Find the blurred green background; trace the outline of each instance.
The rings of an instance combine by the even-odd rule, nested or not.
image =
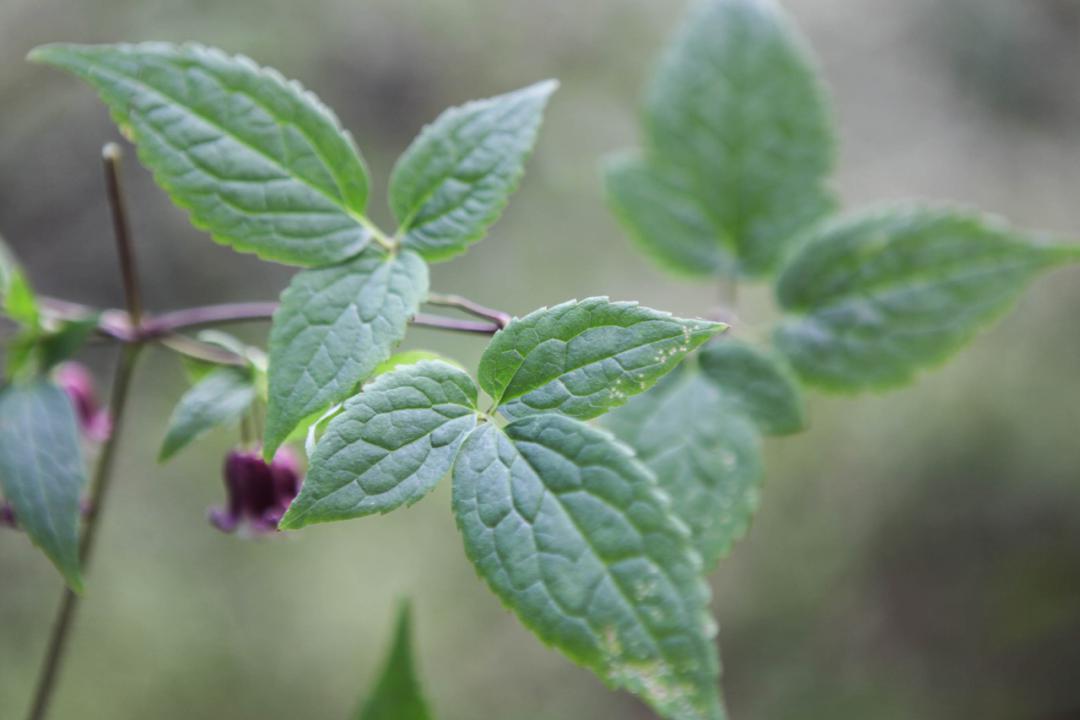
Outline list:
[[[765,500],[749,537],[713,578],[727,693],[734,718],[1080,718],[1080,279],[1065,270],[1039,282],[1008,318],[952,363],[903,392],[855,398],[811,397],[812,430],[769,445]],[[687,314],[702,314],[717,297],[714,286],[680,284],[656,271],[631,249],[603,204],[597,170],[605,154],[636,142],[636,103],[649,66],[685,6],[668,0],[0,0],[0,226],[42,291],[93,304],[120,304],[98,153],[116,133],[93,93],[70,78],[22,61],[29,48],[48,41],[195,40],[246,53],[303,81],[337,111],[365,154],[376,180],[375,218],[387,222],[383,188],[394,159],[420,127],[447,105],[512,89],[551,75],[562,80],[522,188],[492,235],[459,261],[434,269],[433,286],[519,313],[571,297],[608,294]],[[157,350],[145,355],[112,499],[52,717],[120,720],[128,718],[346,718],[374,676],[399,595],[414,598],[421,665],[434,707],[448,720],[560,720],[651,717],[634,699],[607,692],[596,680],[533,640],[481,584],[465,558],[450,514],[448,483],[411,510],[247,543],[209,528],[205,508],[222,501],[220,459],[234,439],[221,432],[162,468],[153,462],[168,410],[184,385],[176,360]],[[896,198],[924,197],[994,209],[1020,225],[1080,236],[1080,3],[1073,0],[802,0],[788,3],[818,51],[834,97],[842,148],[836,184],[849,207]],[[127,179],[149,307],[276,297],[291,272],[215,246],[195,230],[130,159]],[[52,569],[18,534],[0,534],[0,719],[20,718],[25,709],[61,584]],[[408,340],[474,363],[482,341],[415,330]],[[755,334],[771,317],[769,293],[762,289],[741,294],[739,333]],[[85,358],[104,378],[114,355],[97,347]]]

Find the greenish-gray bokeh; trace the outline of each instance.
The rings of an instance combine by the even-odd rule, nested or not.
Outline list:
[[[735,718],[1069,718],[1080,713],[1080,445],[1076,440],[1080,399],[1080,275],[1067,269],[1037,283],[1011,314],[948,367],[923,376],[911,390],[855,399],[812,396],[808,433],[768,442],[765,498],[753,530],[714,578],[727,695]],[[0,5],[0,227],[41,291],[103,306],[121,303],[99,167],[100,145],[118,136],[93,93],[69,77],[22,61],[29,48],[48,41],[195,40],[246,53],[303,81],[338,112],[364,152],[375,179],[374,216],[390,226],[384,188],[394,159],[420,127],[446,106],[556,76],[561,80],[523,185],[492,234],[460,260],[433,268],[433,287],[518,313],[573,297],[607,294],[688,315],[704,313],[718,297],[714,286],[681,284],[655,270],[631,248],[602,202],[598,167],[605,154],[636,143],[636,102],[650,64],[685,5],[664,0],[472,0],[82,0],[1,0]],[[154,462],[169,410],[185,384],[180,365],[161,351],[145,355],[115,485],[53,717],[106,718],[346,718],[375,676],[399,595],[412,596],[421,670],[437,716],[451,720],[559,720],[650,717],[635,700],[609,693],[591,676],[533,640],[475,577],[450,516],[448,483],[411,509],[252,543],[219,534],[206,522],[206,507],[223,501],[219,466],[233,439],[222,432],[199,442],[164,468]],[[1080,9],[1069,0],[806,0],[788,3],[819,52],[840,120],[841,156],[837,185],[848,206],[906,197],[935,198],[995,210],[1019,224],[1080,238]],[[217,247],[191,227],[132,159],[126,173],[148,307],[158,309],[221,301],[275,298],[292,271]],[[52,568],[23,538],[5,530],[0,533],[0,719],[20,718],[25,709],[61,585]],[[415,330],[407,346],[436,348],[474,368],[482,340]],[[773,313],[766,289],[740,295],[738,333],[760,334]],[[111,351],[98,346],[86,358],[104,377]]]

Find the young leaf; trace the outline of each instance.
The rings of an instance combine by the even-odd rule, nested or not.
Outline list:
[[[802,395],[797,383],[781,359],[740,341],[725,339],[705,346],[699,354],[699,363],[704,374],[721,392],[729,405],[753,419],[764,433],[772,435],[786,435],[798,432],[805,427],[805,414]]]
[[[48,45],[33,50],[29,59],[67,69],[95,87],[117,123],[136,144],[141,159],[175,203],[189,211],[194,225],[211,233],[216,241],[267,259],[303,266],[320,266],[345,260],[361,251],[371,240],[370,224],[364,216],[368,187],[367,173],[357,149],[332,112],[310,92],[246,58],[191,44],[146,43],[137,45]]]
[[[723,717],[718,685],[719,666],[712,637],[716,629],[707,614],[708,590],[701,578],[701,558],[691,548],[686,528],[670,514],[669,502],[647,469],[609,435],[571,418],[550,414],[522,418],[501,429],[487,422],[470,433],[455,464],[453,475],[453,506],[468,556],[491,588],[537,636],[599,675],[607,684],[638,694],[663,717],[681,720],[715,720]]]
[[[396,164],[390,181],[390,205],[400,224],[398,233],[403,239],[403,245],[413,249],[430,261],[445,260],[462,253],[472,244],[481,239],[501,214],[523,173],[524,164],[534,145],[547,101],[557,87],[556,81],[545,81],[514,92],[447,110],[421,133]]]
[[[82,584],[78,549],[79,498],[86,479],[75,411],[67,395],[45,379],[38,379],[26,385],[9,385],[0,392],[0,484],[19,521],[33,543],[47,555],[74,590],[81,592]]]
[[[289,433],[305,418],[349,397],[404,337],[409,318],[415,314],[428,289],[428,271],[425,262],[409,250],[388,258],[371,248],[358,257],[340,265],[305,271],[297,275],[283,294],[281,306],[274,316],[270,339],[270,357],[268,415],[264,450],[270,458]]]
[[[424,698],[416,672],[412,649],[411,610],[408,602],[403,602],[399,608],[393,641],[385,661],[382,673],[372,693],[357,715],[357,720],[431,720],[431,714]]]
[[[643,247],[670,268],[697,275],[727,270],[733,255],[743,276],[765,275],[776,266],[796,232],[829,211],[833,202],[823,183],[833,163],[833,142],[826,99],[803,39],[775,0],[699,0],[685,21],[654,76],[645,103],[646,172],[639,163],[614,164],[608,174],[608,190],[617,212]],[[691,253],[692,232],[702,249]]]
[[[695,369],[684,367],[666,377],[652,389],[604,417],[603,424],[621,440],[631,446],[642,461],[654,472],[661,487],[671,497],[673,511],[691,530],[695,547],[703,557],[706,570],[711,571],[717,563],[745,533],[758,504],[763,470],[759,432],[752,421],[726,398],[720,389]]]
[[[477,390],[467,373],[443,362],[423,361],[380,376],[345,404],[343,411],[331,421],[317,445],[301,491],[280,523],[281,529],[293,529],[316,523],[333,521],[386,512],[415,503],[434,488],[438,481],[448,473],[465,435],[477,425]]]
[[[722,324],[699,320],[685,320],[629,302],[612,302],[600,297],[543,308],[512,322],[495,336],[481,358],[478,374],[480,386],[490,395],[506,416],[513,418],[540,412],[557,412],[581,419],[593,418],[626,402],[629,397],[646,390],[681,361],[684,356],[726,327]]]
[[[73,357],[89,339],[98,326],[99,320],[99,315],[95,314],[83,318],[60,321],[58,326],[42,333],[38,340],[41,372],[45,372],[59,364]]]
[[[39,309],[32,289],[25,277],[19,264],[1,237],[0,240],[0,312],[19,324],[35,329],[39,322]]]
[[[790,315],[775,332],[775,344],[805,381],[831,390],[846,391],[889,387],[909,382],[917,371],[943,361],[969,341],[978,330],[1005,311],[1034,276],[1053,267],[1080,257],[1077,249],[1032,244],[1012,230],[983,218],[946,210],[898,208],[843,219],[815,231],[781,273],[777,290],[781,305]]]
[[[168,429],[159,454],[159,463],[168,460],[197,437],[220,425],[230,424],[238,419],[254,401],[256,393],[252,368],[247,367],[220,367],[210,372],[182,396],[170,419]]]

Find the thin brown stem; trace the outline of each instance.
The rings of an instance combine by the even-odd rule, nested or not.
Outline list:
[[[172,333],[191,328],[247,321],[270,320],[278,307],[278,302],[248,302],[194,307],[160,314],[148,319],[143,326],[144,332],[149,335]]]
[[[142,315],[142,304],[132,239],[122,189],[120,174],[120,166],[122,159],[122,149],[115,143],[109,143],[104,146],[102,154],[108,202],[110,208],[127,310],[130,316],[132,326],[139,328]]]
[[[432,305],[456,308],[473,316],[489,320],[499,325],[500,328],[505,328],[512,319],[510,314],[484,306],[460,295],[437,293],[429,293],[427,303]]]
[[[139,333],[142,312],[136,265],[119,175],[121,154],[120,148],[111,142],[103,150],[107,196],[112,216],[113,227],[125,296],[129,334],[124,340],[114,375],[109,406],[113,424],[112,431],[104,443],[90,487],[89,509],[84,522],[79,551],[80,565],[85,573],[91,559],[111,478],[116,449],[122,428],[132,376],[142,345]],[[44,720],[53,697],[59,672],[65,657],[79,597],[69,587],[65,587],[37,684],[28,720]],[[116,319],[105,321],[109,313],[102,313],[99,327],[114,324]]]
[[[157,341],[177,351],[182,343],[189,347],[198,342],[187,338],[179,342],[179,331],[205,326],[241,322],[271,320],[279,304],[271,302],[236,303],[194,307],[146,317],[137,329],[122,311],[112,310],[100,311],[90,307],[46,297],[40,299],[43,307],[58,317],[69,319],[100,313],[98,332],[107,337],[124,343]],[[416,326],[478,334],[493,334],[503,327],[500,321],[479,322],[422,313],[417,313],[410,322]]]

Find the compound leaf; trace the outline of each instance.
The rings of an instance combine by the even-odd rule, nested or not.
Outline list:
[[[512,322],[495,336],[482,356],[478,372],[479,382],[508,418],[519,417],[538,412],[556,412],[581,419],[593,418],[626,402],[628,398],[649,388],[688,354],[726,326],[701,320],[685,320],[629,302],[615,302],[599,297],[543,308]]]
[[[109,107],[116,122],[136,144],[141,159],[175,203],[189,211],[194,225],[211,233],[216,241],[267,259],[303,266],[319,266],[342,261],[360,252],[371,241],[370,225],[364,217],[369,177],[353,142],[330,109],[299,85],[246,59],[194,44],[145,43],[136,45],[45,45],[31,52],[30,59],[69,70],[93,86]]]
[[[636,452],[639,458],[654,472],[662,489],[671,497],[673,511],[691,530],[695,546],[704,559],[706,570],[711,570],[745,533],[759,502],[759,489],[763,474],[760,435],[753,421],[727,399],[717,385],[691,367],[684,367],[666,377],[652,389],[604,417],[603,424]]]
[[[917,371],[943,361],[968,342],[979,329],[1004,312],[1037,274],[1080,257],[1076,248],[1033,244],[1011,229],[992,221],[962,212],[911,207],[890,209],[843,219],[816,230],[782,272],[777,285],[780,304],[790,314],[774,333],[775,346],[785,355],[803,380],[827,389],[849,391],[896,386],[910,381]]]
[[[216,427],[234,422],[242,415],[255,399],[256,390],[253,370],[249,367],[220,367],[209,372],[182,396],[171,416],[168,428],[159,453],[159,461],[166,461],[198,437]]]
[[[79,500],[86,478],[75,411],[71,401],[63,391],[45,379],[39,378],[27,384],[12,384],[0,391],[0,485],[13,508],[19,523],[34,544],[53,562],[73,590],[81,591],[82,581],[80,570],[78,529],[80,513]]]
[[[753,419],[764,433],[772,435],[786,435],[798,432],[805,427],[805,413],[801,391],[796,381],[782,359],[746,343],[730,338],[705,345],[699,355],[699,363],[704,374],[721,392],[729,405]]]
[[[386,373],[365,386],[361,393],[347,401],[342,412],[331,420],[316,447],[301,491],[280,523],[281,529],[294,529],[307,525],[387,512],[414,503],[428,493],[449,471],[465,435],[476,426],[477,390],[468,374],[444,362],[424,361]]]
[[[735,262],[741,275],[758,276],[772,272],[797,232],[832,209],[832,198],[823,183],[833,164],[833,144],[827,102],[805,43],[780,6],[773,0],[698,0],[656,71],[645,102],[646,173],[640,165],[617,164],[609,171],[608,188],[614,206],[640,244],[670,268],[696,275],[726,271]],[[701,249],[692,251],[694,235]]]
[[[431,720],[431,715],[418,680],[412,650],[411,610],[408,603],[402,603],[399,609],[393,640],[381,674],[372,693],[357,715],[357,720]]]
[[[524,164],[534,145],[547,101],[557,87],[556,81],[545,81],[511,93],[449,109],[423,130],[395,166],[390,183],[390,204],[400,224],[398,233],[405,247],[413,248],[429,261],[446,260],[465,251],[468,246],[481,239],[501,214],[524,171]]]
[[[281,305],[274,316],[270,339],[268,416],[264,448],[269,458],[302,420],[354,394],[359,384],[390,356],[395,346],[403,339],[409,319],[415,314],[428,289],[428,269],[421,257],[407,250],[390,257],[370,249],[343,264],[300,272],[283,294]]]
[[[723,718],[718,686],[719,666],[712,637],[716,629],[707,613],[708,591],[701,578],[700,556],[692,549],[686,528],[671,515],[668,498],[659,490],[650,472],[608,434],[568,417],[546,413],[517,420],[501,429],[488,422],[470,433],[455,464],[453,475],[453,507],[467,553],[484,580],[534,633],[598,675],[611,686],[637,693],[663,717],[684,720]]]

